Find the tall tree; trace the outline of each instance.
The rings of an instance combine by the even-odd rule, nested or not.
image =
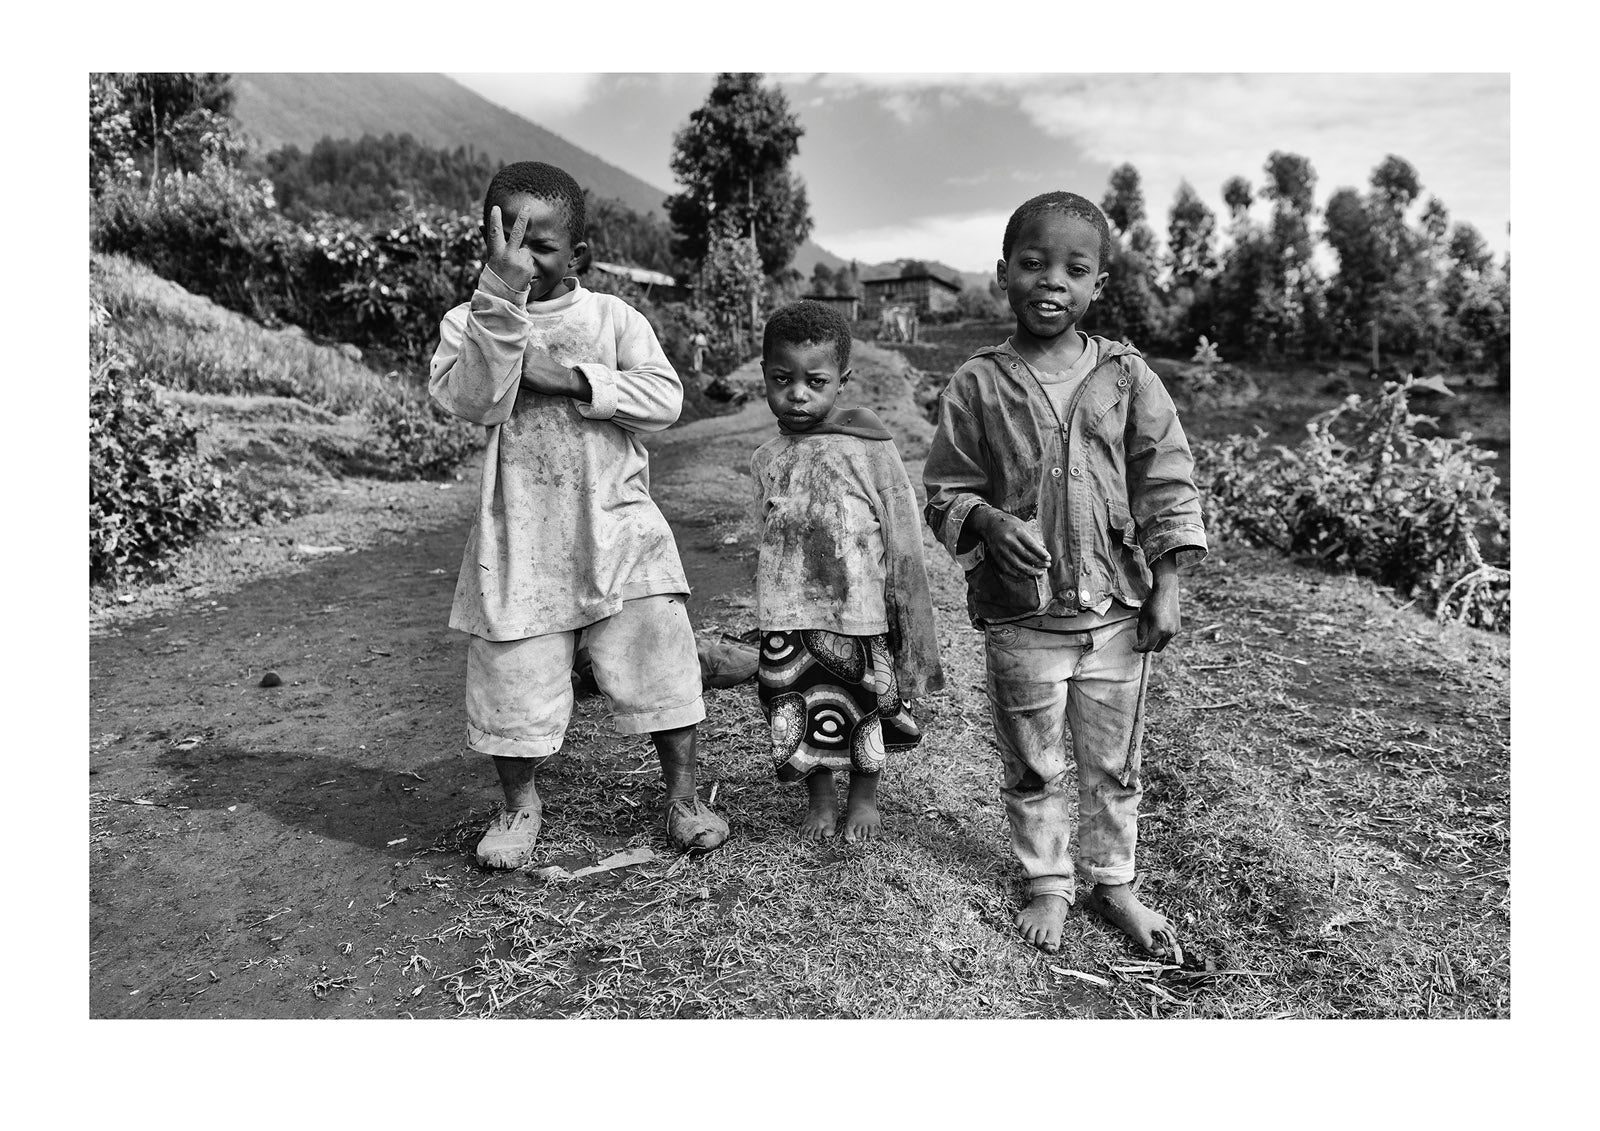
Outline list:
[[[1230,221],[1234,224],[1238,224],[1243,214],[1247,214],[1253,203],[1254,195],[1250,182],[1241,176],[1235,175],[1223,183],[1222,190],[1223,199],[1230,211]]]
[[[1129,162],[1114,168],[1109,177],[1107,191],[1102,202],[1102,209],[1110,222],[1119,232],[1127,232],[1146,220],[1145,207],[1140,176],[1136,168]]]
[[[842,265],[835,273],[835,293],[842,296],[849,296],[859,298],[863,297],[863,290],[860,279],[860,264],[853,258],[847,266]]]
[[[1214,274],[1218,264],[1216,252],[1216,217],[1187,180],[1181,180],[1169,213],[1168,232],[1168,261],[1175,284],[1191,287]]]
[[[1263,291],[1270,291],[1277,273],[1269,236],[1253,219],[1250,211],[1255,199],[1254,189],[1246,179],[1236,174],[1222,185],[1222,195],[1230,213],[1228,232],[1229,244],[1216,282],[1214,307],[1217,332],[1215,338],[1225,355],[1241,354],[1258,357],[1271,346],[1270,328],[1257,320]]]
[[[1358,191],[1349,187],[1341,187],[1330,196],[1325,211],[1325,240],[1337,259],[1337,269],[1330,280],[1327,294],[1331,333],[1351,345],[1363,345],[1372,320],[1377,296],[1384,282],[1383,258],[1366,202]]]
[[[1214,308],[1214,281],[1219,269],[1216,216],[1185,179],[1180,183],[1168,216],[1168,265],[1171,275],[1171,304],[1178,324],[1173,327],[1179,347],[1186,347],[1203,335],[1214,340],[1217,336]]]
[[[761,86],[761,74],[751,73],[719,73],[705,103],[690,114],[688,123],[675,134],[671,166],[684,191],[667,198],[666,208],[676,235],[675,251],[697,264],[706,257],[714,226],[741,231],[754,240],[764,272],[773,276],[787,266],[813,226],[803,183],[789,168],[804,132],[781,90]]]
[[[221,73],[138,72],[114,74],[113,78],[122,95],[135,141],[135,153],[149,161],[152,186],[161,173],[163,155],[172,166],[189,171],[195,170],[207,149],[218,145],[217,133],[228,131],[224,123],[231,114],[234,99],[230,75]]]
[[[1110,275],[1099,301],[1091,308],[1089,319],[1098,332],[1119,336],[1145,346],[1166,341],[1165,311],[1155,284],[1158,270],[1155,235],[1147,223],[1140,175],[1133,165],[1125,163],[1112,170],[1101,206],[1115,234],[1110,262],[1101,265]]]
[[[1313,241],[1311,232],[1316,174],[1309,160],[1298,154],[1273,150],[1266,161],[1263,194],[1273,205],[1270,239],[1275,269],[1271,289],[1261,294],[1256,316],[1270,324],[1273,344],[1279,349],[1300,354],[1312,353],[1322,344],[1324,311],[1321,282],[1312,265]]]

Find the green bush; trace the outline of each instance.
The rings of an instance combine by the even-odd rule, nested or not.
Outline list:
[[[196,428],[177,408],[161,403],[151,382],[129,375],[104,311],[91,303],[89,385],[90,581],[111,581],[158,565],[165,555],[186,545],[222,516],[223,483],[220,474],[197,455]]]
[[[91,214],[91,239],[95,250],[124,253],[191,291],[265,323],[294,320],[296,296],[292,281],[304,277],[306,245],[303,234],[274,211],[270,182],[254,180],[218,159],[208,158],[197,173],[167,173],[147,192],[136,183],[120,182],[109,186],[94,201]]]
[[[1446,391],[1438,379],[1385,384],[1380,394],[1366,401],[1357,395],[1307,423],[1308,438],[1295,448],[1262,452],[1262,434],[1194,444],[1207,515],[1213,529],[1295,555],[1309,555],[1331,568],[1354,570],[1419,601],[1438,616],[1497,630],[1510,630],[1509,570],[1503,564],[1486,562],[1480,547],[1486,542],[1497,557],[1509,544],[1509,512],[1493,494],[1499,478],[1485,465],[1494,455],[1471,444],[1469,435],[1454,438],[1420,434],[1435,424],[1434,418],[1410,412],[1410,398],[1417,390]]]
[[[375,401],[363,413],[372,423],[378,441],[375,455],[393,479],[442,479],[450,474],[467,458],[482,450],[486,433],[482,427],[449,415],[424,396],[394,396]]]
[[[392,224],[374,226],[321,214],[302,227],[277,212],[270,182],[256,180],[218,160],[207,160],[198,173],[168,173],[149,193],[130,182],[111,185],[93,202],[91,238],[96,250],[126,254],[187,289],[266,324],[292,323],[323,339],[350,342],[396,361],[418,361],[434,343],[443,312],[470,296],[480,267],[481,243],[473,217],[414,209],[403,210]]]
[[[443,313],[470,297],[481,269],[482,247],[478,224],[472,217],[431,210],[405,209],[391,225],[372,226],[327,215],[318,216],[305,230],[305,256],[294,320],[315,335],[385,352],[391,358],[425,358],[436,342]]]

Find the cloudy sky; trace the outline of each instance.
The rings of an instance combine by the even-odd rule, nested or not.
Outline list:
[[[1341,185],[1364,187],[1369,173],[1388,153],[1399,154],[1417,167],[1426,193],[1439,196],[1456,219],[1472,222],[1497,252],[1509,249],[1509,77],[1504,74],[1032,74],[774,74],[806,131],[795,167],[807,184],[817,243],[840,256],[874,262],[903,257],[934,258],[968,272],[991,268],[1007,214],[1034,193],[1063,188],[1100,200],[1111,168],[1127,160],[1141,172],[1151,224],[1161,233],[1178,182],[1186,178],[1220,214],[1222,182],[1237,173],[1259,187],[1267,154],[1278,148],[1309,157],[1318,175],[1318,204]],[[669,166],[672,136],[710,91],[711,74],[477,74],[452,74],[460,82],[666,191],[676,188]]]

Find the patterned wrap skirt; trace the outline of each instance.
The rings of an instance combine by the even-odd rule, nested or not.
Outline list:
[[[921,742],[921,731],[899,693],[886,636],[848,636],[821,630],[768,631],[762,634],[757,693],[771,727],[772,757],[779,780],[798,781],[821,769],[876,773],[882,770],[889,752],[909,749]]]

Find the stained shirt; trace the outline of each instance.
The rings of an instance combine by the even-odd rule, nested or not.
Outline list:
[[[936,631],[922,552],[919,511],[914,490],[891,440],[847,434],[813,432],[781,435],[760,446],[752,456],[752,471],[759,499],[763,531],[757,566],[757,617],[762,630],[820,629],[855,637],[887,634],[901,696],[911,698],[943,686]]]
[[[615,614],[627,599],[689,590],[670,529],[650,496],[648,456],[639,435],[667,428],[681,412],[682,386],[646,319],[619,298],[576,286],[565,296],[533,304],[486,268],[471,299],[446,313],[430,368],[430,395],[453,415],[487,426],[478,510],[465,547],[449,622],[451,627],[491,640],[509,640],[580,628]],[[520,386],[524,355],[539,350],[557,364],[580,369],[592,388],[591,403],[537,393]]]

